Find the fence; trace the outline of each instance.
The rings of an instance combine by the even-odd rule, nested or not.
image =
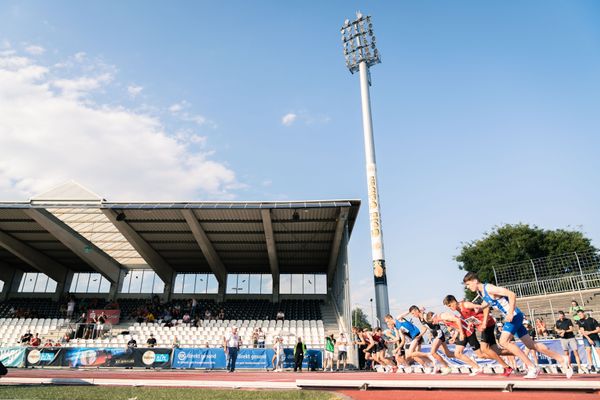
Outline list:
[[[591,251],[584,253],[572,253],[508,264],[493,268],[495,280],[497,284],[508,288],[521,297],[534,296],[573,291],[577,291],[600,288],[600,253]]]

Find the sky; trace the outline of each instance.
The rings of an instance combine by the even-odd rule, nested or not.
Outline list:
[[[600,4],[596,1],[449,2],[429,1],[181,1],[177,2],[9,1],[0,2],[0,200],[23,200],[72,178],[110,200],[256,200],[363,199],[363,205],[350,242],[351,286],[353,302],[368,310],[373,291],[363,143],[358,76],[350,74],[343,63],[339,27],[358,10],[372,16],[382,63],[373,67],[371,93],[382,218],[391,308],[395,313],[415,304],[435,309],[446,294],[461,294],[461,273],[454,259],[463,243],[478,239],[495,225],[523,222],[549,229],[561,228],[580,229],[600,247],[600,158]]]

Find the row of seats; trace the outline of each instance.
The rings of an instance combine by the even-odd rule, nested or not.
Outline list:
[[[29,331],[34,335],[38,333],[40,338],[49,335],[54,337],[63,326],[70,321],[66,319],[48,318],[29,318],[25,319],[11,318],[0,318],[0,347],[5,346],[13,346],[19,343],[22,335]]]

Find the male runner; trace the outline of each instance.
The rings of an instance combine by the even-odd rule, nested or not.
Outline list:
[[[389,314],[383,318],[390,328],[396,329],[398,336],[407,337],[411,339],[408,350],[406,348],[405,355],[408,362],[412,358],[425,368],[427,368],[427,364],[430,362],[426,354],[420,352],[420,346],[422,342],[422,336],[426,333],[426,329],[423,327],[419,328],[409,321],[403,319],[408,313],[399,315],[397,319],[395,319]]]
[[[540,371],[535,365],[512,340],[513,336],[519,338],[526,347],[542,353],[549,357],[559,361],[568,380],[572,377],[573,371],[569,364],[567,357],[559,354],[549,349],[543,344],[535,342],[529,335],[523,324],[524,315],[516,305],[516,294],[508,289],[488,284],[481,283],[476,273],[470,272],[465,275],[463,281],[468,289],[479,294],[483,300],[482,304],[485,321],[491,307],[495,308],[505,316],[505,321],[500,339],[500,345],[517,357],[526,365],[528,372],[525,377],[528,379],[536,379]]]

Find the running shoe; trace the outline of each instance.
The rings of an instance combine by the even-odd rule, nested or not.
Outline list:
[[[528,370],[527,374],[523,377],[526,379],[536,379],[538,376],[539,372],[540,372],[538,368],[534,367],[535,368],[528,369]]]
[[[450,374],[452,370],[450,369],[452,368],[446,367],[441,369],[441,375],[446,375]]]
[[[481,368],[477,368],[473,369],[469,375],[470,376],[476,376],[482,374],[483,372]]]
[[[573,375],[573,370],[571,366],[569,364],[569,357],[567,356],[563,356],[563,358],[562,369],[565,374],[567,379],[571,379],[571,378]]]
[[[506,367],[508,368],[504,368],[504,370],[502,374],[503,376],[507,377],[511,375],[513,371],[514,370],[510,367]]]

